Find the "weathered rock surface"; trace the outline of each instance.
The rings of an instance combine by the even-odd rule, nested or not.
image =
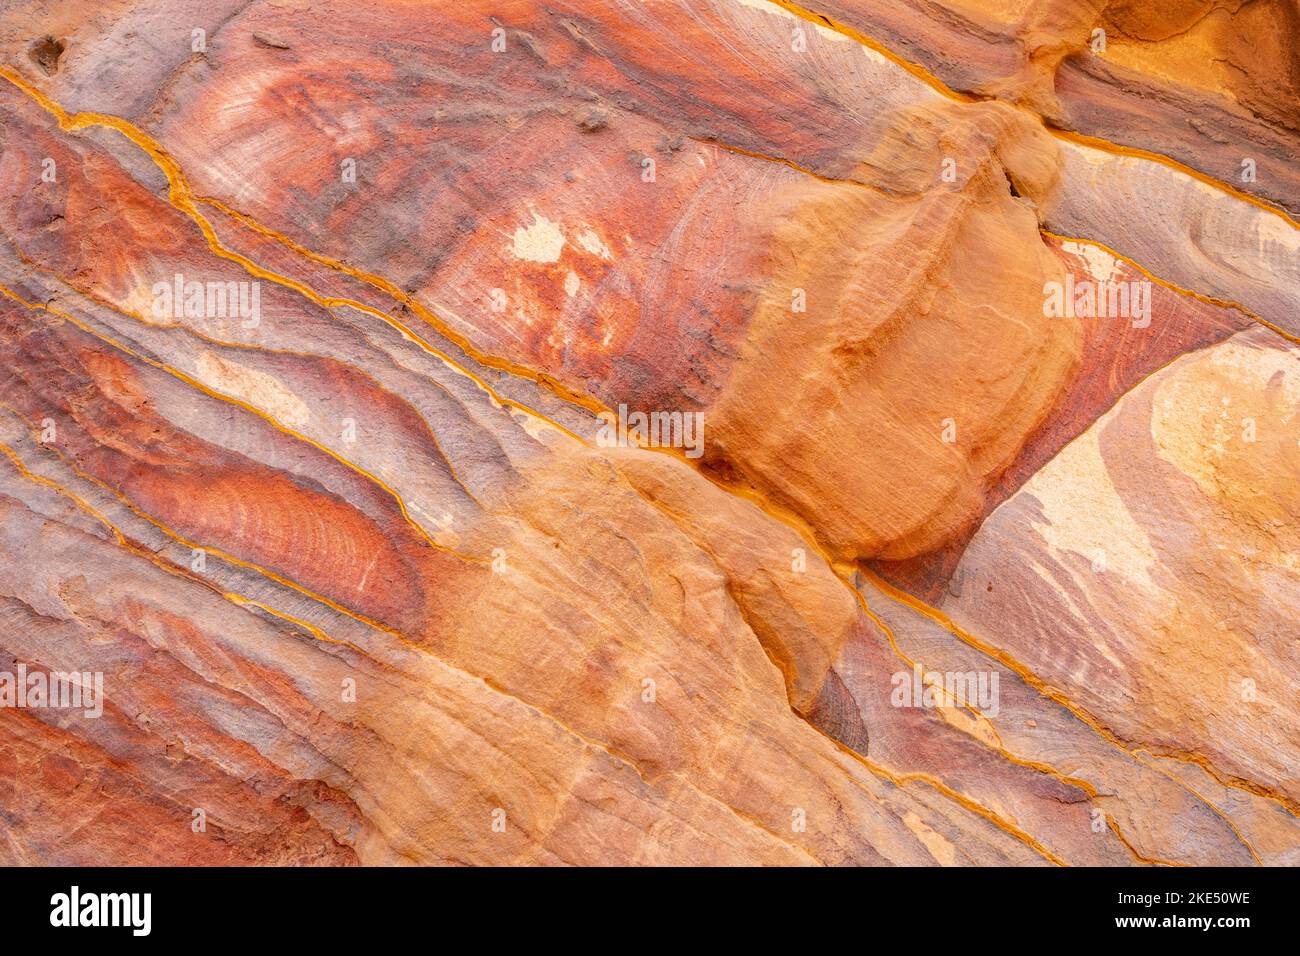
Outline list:
[[[1300,208],[1300,173],[1293,158],[1300,146],[1300,11],[1287,0],[1241,4],[1225,0],[1178,0],[1156,4],[1124,0],[820,0],[803,4],[779,0],[780,4],[813,21],[834,24],[836,30],[882,43],[961,95],[1002,99],[1026,106],[1058,130],[1086,135],[1090,142],[1169,159],[1296,213]]]
[[[1141,384],[1034,476],[983,524],[956,571],[957,592],[942,603],[958,623],[978,633],[996,632],[997,644],[1127,740],[1141,740],[1154,750],[1197,755],[1232,780],[1261,783],[1260,790],[1296,804],[1300,793],[1294,749],[1300,654],[1292,632],[1296,588],[1292,515],[1297,483],[1282,478],[1300,463],[1300,447],[1294,435],[1300,351],[1265,329],[1253,329],[1203,351],[1182,357]],[[1043,640],[1042,620],[1052,620],[1057,639]]]
[[[0,14],[0,669],[103,674],[103,716],[62,708],[0,706],[0,861],[9,863],[1294,864],[1300,861],[1296,756],[1297,353],[1296,223],[1252,194],[1290,204],[1295,146],[1286,49],[1236,71],[1182,69],[1197,50],[1242,60],[1240,36],[1281,13],[1200,3],[1157,17],[1123,5],[831,4],[829,26],[799,6],[751,0],[532,3],[140,2],[46,5],[18,0]],[[614,410],[704,417],[699,447],[607,447],[604,415]],[[1045,307],[1049,287],[1142,286],[1146,312],[1101,317]],[[1212,102],[1238,119],[1217,150],[1187,158],[1189,104]],[[1258,186],[1227,187],[1220,163],[1248,135],[1261,145]],[[1099,17],[1110,40],[1104,67],[1079,53]],[[936,690],[950,674],[978,676],[991,698]],[[1133,143],[1136,117],[1155,117],[1154,142]],[[226,303],[184,293],[193,281],[221,287]]]

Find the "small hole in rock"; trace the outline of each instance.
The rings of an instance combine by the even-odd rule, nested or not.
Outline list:
[[[53,75],[58,71],[59,60],[65,49],[65,43],[51,36],[47,36],[33,44],[29,52],[31,59],[48,75]]]

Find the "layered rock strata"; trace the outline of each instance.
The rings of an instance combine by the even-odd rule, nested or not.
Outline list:
[[[13,3],[0,16],[0,672],[101,674],[102,715],[49,706],[0,707],[0,860],[8,863],[1252,865],[1300,863],[1295,647],[1296,275],[1290,52],[1243,64],[1242,37],[1285,12],[1194,3],[1159,17],[1122,5],[833,4],[822,12],[759,0],[507,3],[112,3]],[[635,413],[677,415],[674,447],[608,447],[609,422]],[[1239,184],[1221,166],[1248,138],[1259,149],[1258,180]],[[1081,288],[1130,292],[1120,315],[1082,308]],[[1189,128],[1190,103],[1211,102],[1234,122]],[[1181,67],[1208,48],[1246,71]],[[1080,48],[1094,20],[1108,32],[1106,60]]]

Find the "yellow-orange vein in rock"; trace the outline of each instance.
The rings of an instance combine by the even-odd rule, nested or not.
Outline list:
[[[96,519],[112,533],[119,545],[129,548],[127,540],[119,529],[114,525],[99,511],[74,492],[43,476],[34,473],[27,469],[21,459],[13,449],[4,443],[0,443],[0,450],[5,454],[22,477],[53,490]]]
[[[120,491],[97,477],[84,471],[56,448],[47,448],[79,477],[96,485],[119,500],[127,508],[143,520],[156,527],[166,536],[187,548],[202,551],[228,563],[254,571],[273,581],[358,622],[394,637],[406,639],[398,630],[344,606],[323,595],[317,593],[285,576],[247,560],[231,554],[215,546],[195,542],[185,537],[133,503]],[[1,407],[20,420],[24,420],[21,414],[6,403],[0,402]],[[51,487],[62,488],[56,484],[51,483]]]
[[[265,604],[230,591],[222,591],[200,576],[162,559],[148,549],[132,543],[119,528],[106,518],[101,512],[79,495],[55,481],[28,469],[14,450],[1,442],[0,448],[23,478],[54,491],[97,520],[112,533],[118,545],[129,552],[145,559],[168,574],[180,577],[209,589],[241,607],[253,606],[304,629],[321,641],[346,647],[364,655],[364,650],[352,643],[333,638],[311,623],[276,610]]]
[[[1144,765],[1157,772],[1174,782],[1181,785],[1200,800],[1222,819],[1235,835],[1239,842],[1245,846],[1255,861],[1256,865],[1263,866],[1263,862],[1253,846],[1227,814],[1222,811],[1214,802],[1205,797],[1193,787],[1154,762],[1145,759],[1140,755],[1147,752],[1139,748],[1133,752],[1134,758]]]
[[[807,724],[829,741],[841,752],[860,763],[874,773],[901,787],[914,782],[926,785],[954,801],[987,819],[1025,844],[1055,865],[1064,867],[1069,865],[1030,834],[990,809],[967,797],[931,775],[919,772],[897,773],[861,754],[810,722]]]
[[[1046,237],[1061,241],[1087,245],[1100,249],[1117,259],[1124,262],[1146,277],[1150,281],[1178,294],[1212,306],[1237,311],[1289,341],[1300,345],[1300,337],[1281,328],[1240,303],[1230,300],[1215,297],[1189,289],[1158,276],[1132,258],[1097,240],[1056,234],[1045,229],[1040,229],[1040,233]]]
[[[868,568],[861,568],[861,573],[874,585],[893,599],[928,618],[969,645],[1004,664],[1043,695],[1068,709],[1102,736],[1130,755],[1143,748],[1128,749],[1123,740],[1080,707],[1052,688],[1027,667],[1000,649],[965,631],[942,611],[895,587]],[[1199,766],[1222,785],[1245,791],[1277,803],[1293,815],[1300,816],[1300,809],[1290,799],[1259,783],[1222,774],[1202,755],[1169,750],[1158,755]]]
[[[992,736],[991,741],[978,734],[971,734],[977,741],[997,753],[1009,762],[1050,776],[1064,784],[1078,788],[1088,795],[1090,804],[1100,795],[1098,789],[1088,781],[1065,773],[1045,762],[1023,758],[1007,750],[992,721],[968,704],[960,702]],[[910,667],[916,666],[898,644],[892,629],[871,607],[859,589],[850,587],[865,615],[885,634],[894,653]],[[1140,862],[1153,865],[1184,866],[1188,864],[1147,857],[1139,852],[1125,836],[1111,814],[1104,814],[1108,826],[1133,857]],[[930,685],[927,676],[923,674],[923,680],[946,697],[946,690],[940,685]],[[1254,856],[1254,850],[1246,843],[1247,847]],[[1217,808],[1205,801],[1218,814]],[[1187,786],[1188,790],[1204,800]],[[1178,784],[1177,778],[1169,777]],[[1233,830],[1241,836],[1234,825]]]
[[[148,320],[91,290],[85,289],[31,260],[15,244],[14,249],[19,260],[33,270],[49,276],[86,298],[118,314],[154,328],[158,328],[181,331],[207,344],[224,348],[254,351],[294,358],[319,359],[321,355],[245,342],[228,341],[209,335],[181,322],[161,322]],[[418,409],[408,403],[406,407],[420,420],[434,445],[438,450],[451,478],[464,492],[468,498],[478,504],[478,499],[460,478],[449,456],[445,453],[433,427]],[[365,377],[378,387],[377,381],[362,369],[354,369],[355,373]],[[435,387],[449,395],[440,383],[434,382]]]
[[[277,421],[274,417],[248,403],[210,388],[187,374],[163,362],[145,356],[56,307],[27,301],[6,286],[0,284],[0,293],[30,310],[44,311],[74,325],[113,348],[137,360],[167,373],[196,389],[213,398],[241,408],[257,416],[279,431],[316,448],[380,487],[392,497],[406,521],[433,549],[447,553],[466,562],[487,565],[490,560],[461,553],[437,542],[410,516],[399,493],[381,479],[325,446]]]

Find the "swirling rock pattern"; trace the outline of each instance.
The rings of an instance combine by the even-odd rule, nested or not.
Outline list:
[[[1253,865],[1300,863],[1296,686],[1298,385],[1294,58],[1285,38],[1249,57],[1245,37],[1291,16],[1281,5],[1178,4],[1158,16],[1130,4],[827,3],[825,11],[763,0],[421,2],[15,3],[0,19],[0,863]],[[4,698],[6,675],[78,673],[102,677],[101,713]],[[612,420],[676,415],[673,440],[608,441]],[[1124,313],[1097,315],[1074,290],[1124,287]],[[1250,144],[1256,178],[1237,182],[1234,163]],[[1186,68],[1209,49],[1224,67]]]

